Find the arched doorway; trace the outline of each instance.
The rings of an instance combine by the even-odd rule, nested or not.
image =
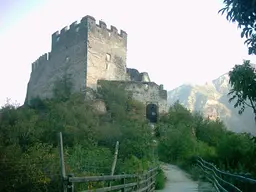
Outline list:
[[[158,106],[156,104],[150,103],[151,104],[147,104],[146,109],[146,118],[152,123],[156,123],[158,118]]]

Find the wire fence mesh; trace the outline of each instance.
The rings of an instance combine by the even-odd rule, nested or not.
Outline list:
[[[61,191],[61,185],[60,162],[57,153],[51,161],[47,161],[43,156],[37,156],[37,159],[29,159],[24,158],[11,160],[3,157],[0,160],[0,191],[17,192],[15,191],[24,192],[42,192],[49,191],[54,192]],[[82,158],[80,160],[72,161],[72,156],[65,155],[65,164],[66,174],[73,174],[77,177],[89,176],[110,175],[112,166],[113,156],[108,160],[104,159]],[[126,173],[128,174],[133,173],[140,173],[142,169],[140,161],[125,162],[121,159],[117,159],[116,167],[114,175]],[[108,186],[111,183],[107,182],[89,183],[75,184],[76,191],[78,191]],[[115,182],[112,182],[112,184],[119,184],[120,180]],[[127,169],[130,168],[131,170]]]
[[[24,192],[45,192],[49,191],[54,192],[61,191],[62,187],[62,180],[60,170],[60,159],[58,147],[50,147],[44,144],[38,143],[25,151],[16,150],[16,146],[4,149],[0,147],[0,191],[17,192],[15,191]],[[70,148],[66,147],[64,151],[65,169],[67,175],[72,174],[78,177],[89,176],[110,175],[115,153],[106,147],[100,147],[88,149],[80,146]],[[117,160],[114,175],[126,173],[126,174],[139,173],[146,169],[154,167],[153,162],[143,161],[135,157],[128,158],[118,157]],[[76,184],[76,191],[82,190],[86,190],[93,187],[100,187],[109,185],[109,182],[100,182],[96,184],[90,183]]]

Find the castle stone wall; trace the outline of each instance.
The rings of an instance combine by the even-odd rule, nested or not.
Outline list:
[[[88,55],[87,78],[87,86],[96,89],[98,80],[125,80],[126,76],[126,66],[127,38],[127,34],[123,31],[119,34],[115,27],[111,26],[111,29],[108,29],[106,24],[99,20],[99,25],[94,22],[96,21],[92,19],[88,27]]]
[[[56,31],[56,32],[52,34],[52,46],[51,50],[52,54],[65,51],[68,48],[78,44],[81,43],[87,44],[88,28],[88,20],[89,22],[91,18],[90,16],[86,16],[81,19],[80,23],[76,22],[78,21],[72,23],[71,25],[63,27],[60,31]]]
[[[80,92],[85,90],[85,88],[93,88],[88,90],[97,90],[97,83],[105,80],[110,81],[118,86],[124,86],[126,91],[130,93],[134,99],[140,101],[145,104],[153,103],[158,105],[160,113],[167,111],[167,94],[162,85],[158,85],[150,81],[148,73],[140,73],[135,69],[126,69],[127,42],[127,34],[123,31],[118,32],[115,26],[111,26],[109,30],[106,24],[101,20],[97,25],[95,19],[90,16],[84,16],[80,22],[75,22],[52,34],[52,47],[51,52],[43,55],[36,61],[32,65],[32,70],[28,84],[26,100],[29,102],[32,98],[39,97],[42,99],[53,97],[53,91],[56,81],[67,75],[70,79],[72,83],[72,88],[71,93]]]
[[[131,68],[127,68],[126,73],[127,71],[128,79],[131,81],[147,82],[151,82],[150,78],[147,72],[143,72],[141,73],[136,69]]]
[[[73,85],[72,88],[72,92],[77,92],[85,89],[86,83],[86,69],[87,61],[86,57],[87,45],[83,42],[78,43],[70,47],[67,47],[60,52],[49,53],[46,61],[45,56],[43,56],[44,59],[40,59],[41,57],[34,63],[32,65],[32,70],[28,86],[27,97],[28,100],[38,96],[43,99],[46,98],[51,98],[53,95],[53,91],[54,85],[56,81],[64,76],[65,74],[70,75],[71,81]]]
[[[111,83],[116,86],[122,86],[132,97],[134,99],[141,102],[146,105],[152,103],[157,105],[159,109],[159,113],[164,113],[168,112],[167,99],[167,91],[163,90],[163,86],[161,84],[160,86],[153,82],[145,82],[125,81],[112,81],[109,83]],[[101,82],[105,82],[103,81],[98,81],[98,85],[101,86]]]
[[[97,25],[95,19],[90,16],[84,16],[80,22],[81,23],[75,22],[52,34],[52,48],[51,52],[43,55],[36,61],[32,65],[32,70],[30,79],[28,84],[27,97],[26,99],[30,99],[38,96],[43,99],[46,98],[51,98],[53,95],[54,82],[65,75],[70,75],[73,86],[72,88],[72,92],[77,92],[82,91],[87,87],[96,88],[97,79],[116,80],[125,80],[126,76],[126,58],[127,34],[121,30],[119,34],[116,27],[112,26],[108,30],[105,23],[101,21]]]

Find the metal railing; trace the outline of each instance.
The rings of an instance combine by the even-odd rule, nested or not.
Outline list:
[[[248,192],[252,192],[256,191],[256,180],[246,177],[239,175],[226,172],[217,169],[215,165],[204,160],[200,157],[197,157],[196,162],[197,166],[200,167],[206,178],[209,181],[213,184],[217,192],[240,192],[244,191]]]

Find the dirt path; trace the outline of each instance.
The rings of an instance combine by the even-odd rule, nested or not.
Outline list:
[[[162,190],[156,190],[159,192],[194,192],[192,191],[201,192],[212,192],[214,191],[212,187],[209,183],[200,182],[196,181],[193,181],[188,174],[176,166],[174,165],[167,164],[163,164],[162,166],[163,170],[164,171],[167,178],[167,181],[164,189]]]

